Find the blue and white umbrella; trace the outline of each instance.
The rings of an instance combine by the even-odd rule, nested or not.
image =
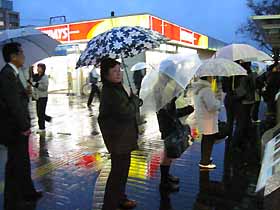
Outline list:
[[[147,50],[159,47],[161,43],[162,43],[168,40],[165,37],[158,33],[146,28],[140,27],[130,27],[127,26],[123,27],[119,27],[103,33],[95,37],[88,43],[87,47],[80,57],[77,63],[76,67],[78,68],[84,66],[93,65],[98,66],[103,58],[109,58],[116,59],[121,58],[132,57],[146,50]]]
[[[117,59],[120,58],[123,60],[123,58],[132,57],[141,53],[147,50],[159,47],[161,43],[167,42],[167,38],[166,38],[157,32],[139,26],[133,27],[124,26],[124,27],[113,28],[112,30],[103,33],[95,37],[88,43],[87,47],[80,57],[76,65],[76,69],[77,68],[90,65],[98,66],[102,60],[102,59],[107,58]],[[131,91],[132,90],[131,85],[125,63],[124,65],[126,74]]]

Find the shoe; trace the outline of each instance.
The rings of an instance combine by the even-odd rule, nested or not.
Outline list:
[[[168,177],[168,181],[170,181],[170,182],[178,184],[180,180],[178,177],[174,176],[169,174]]]
[[[125,209],[132,209],[136,207],[137,205],[136,201],[127,199],[126,199],[122,201],[121,202],[119,205],[120,208]]]
[[[262,122],[259,120],[252,120],[252,123],[257,123],[255,124],[260,123]]]
[[[160,190],[165,190],[171,192],[178,192],[179,190],[179,185],[171,182],[172,181],[166,181],[168,182],[164,182],[160,184]]]
[[[36,201],[42,198],[43,196],[43,192],[41,191],[35,191],[34,193],[28,194],[27,194],[23,197],[24,201]]]
[[[209,170],[217,168],[216,167],[216,165],[212,163],[211,163],[207,165],[201,164],[199,164],[200,169],[205,169]]]

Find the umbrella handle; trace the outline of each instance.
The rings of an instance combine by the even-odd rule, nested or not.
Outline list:
[[[122,54],[121,57],[121,58],[124,68],[128,83],[131,93],[133,93],[132,87],[129,77],[127,67],[125,64],[124,59]]]

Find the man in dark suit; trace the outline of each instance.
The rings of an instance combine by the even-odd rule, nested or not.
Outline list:
[[[0,71],[0,143],[6,145],[8,152],[8,159],[6,164],[5,177],[4,204],[4,210],[17,210],[22,209],[18,206],[28,202],[35,201],[42,197],[42,192],[37,192],[34,187],[31,177],[31,172],[30,159],[28,149],[30,130],[31,125],[28,107],[29,98],[24,88],[19,79],[18,74],[19,69],[23,66],[25,58],[23,51],[19,43],[7,43],[2,50],[3,56],[6,64]]]

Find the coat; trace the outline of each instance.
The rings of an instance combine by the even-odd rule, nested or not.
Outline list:
[[[242,104],[253,104],[255,103],[256,83],[255,75],[252,73],[248,73],[248,75],[247,76],[243,76],[241,77],[239,86],[236,88],[235,93],[235,94],[237,98],[241,103]]]
[[[207,81],[202,80],[198,80],[197,82],[193,84],[194,98],[195,117],[197,121],[198,128],[201,133],[205,135],[209,135],[214,134],[219,132],[218,125],[218,119],[219,111],[221,106],[221,102],[215,98],[215,96],[212,90],[211,89],[211,84]]]
[[[29,98],[19,78],[16,74],[13,68],[8,64],[1,69],[0,74],[0,135],[0,143],[7,145],[14,142],[11,141],[16,141],[16,136],[20,135],[21,132],[26,131],[31,127],[29,111],[28,106]]]
[[[177,129],[175,121],[177,121],[177,123],[181,123],[178,119],[187,115],[191,114],[194,110],[192,106],[188,106],[178,109],[176,109],[176,103],[175,105],[176,98],[174,98],[171,102],[157,112],[157,116],[159,125],[159,127],[161,134],[161,138],[164,139],[170,135]]]
[[[280,72],[270,72],[268,75],[266,83],[267,83],[267,85],[265,93],[267,101],[274,101],[276,95],[280,89]]]
[[[43,75],[42,77],[38,79],[38,81],[33,82],[34,91],[34,95],[36,99],[43,98],[47,98],[48,96],[48,87],[49,83],[48,81],[48,77],[47,75]]]
[[[127,154],[134,150],[138,149],[137,141],[138,137],[138,127],[136,122],[137,102],[138,104],[136,97],[129,97],[122,84],[116,84],[105,82],[102,88],[100,102],[98,122],[105,144],[108,150],[112,154]]]

